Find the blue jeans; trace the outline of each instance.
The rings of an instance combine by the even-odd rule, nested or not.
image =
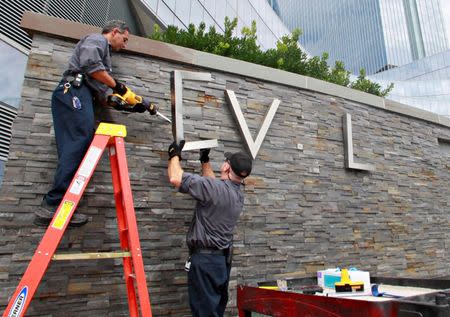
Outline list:
[[[196,253],[191,255],[191,265],[188,274],[188,286],[189,300],[192,313],[194,317],[211,317],[209,316],[219,317],[223,316],[228,300],[228,287],[231,265],[227,265],[225,255],[203,254]]]
[[[94,119],[93,98],[90,90],[86,85],[76,88],[72,86],[65,94],[62,80],[55,89],[53,93],[51,103],[53,120],[58,156],[58,162],[53,184],[52,188],[44,197],[48,205],[55,206],[59,205],[73,178],[93,138],[95,121]]]

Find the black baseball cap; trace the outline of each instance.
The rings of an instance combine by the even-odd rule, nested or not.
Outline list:
[[[246,154],[242,152],[238,152],[234,153],[226,152],[224,155],[227,160],[229,161],[231,168],[235,174],[241,177],[242,178],[244,178],[250,175],[252,168],[252,159]]]

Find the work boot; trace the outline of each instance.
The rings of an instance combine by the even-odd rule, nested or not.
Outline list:
[[[56,210],[58,206],[52,206],[48,204],[44,199],[41,204],[35,212],[34,224],[38,226],[44,227],[48,227],[54,216]],[[68,227],[80,227],[88,222],[88,217],[83,214],[75,212],[72,216],[71,220]]]

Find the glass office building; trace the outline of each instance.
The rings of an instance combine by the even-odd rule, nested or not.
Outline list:
[[[205,22],[207,28],[212,25],[219,31],[224,31],[223,25],[226,16],[233,18],[238,17],[238,22],[236,34],[239,37],[241,29],[245,26],[250,26],[253,20],[256,21],[258,42],[262,49],[266,49],[275,47],[278,38],[290,32],[272,8],[269,2],[262,0],[141,0],[151,12],[160,21],[165,25],[175,25],[181,28],[187,28],[190,22],[197,25],[201,22]]]
[[[394,89],[387,98],[405,104],[413,106],[445,116],[450,117],[450,50],[447,51],[426,57],[406,65],[380,73],[369,76],[370,79],[379,83],[384,86],[394,82]]]
[[[281,14],[280,9],[278,2],[278,0],[267,0],[270,5],[276,14],[279,15]]]
[[[445,51],[449,48],[443,19],[440,7],[440,0],[317,0],[312,2],[305,0],[278,0],[281,18],[290,29],[299,28],[303,30],[303,35],[300,40],[303,46],[313,55],[320,55],[324,52],[329,52],[331,64],[336,60],[342,60],[351,72],[358,75],[360,67],[366,68],[367,74],[371,74],[410,63],[421,58]]]
[[[317,0],[313,2],[302,0],[277,0],[280,16],[290,29],[299,28],[304,32],[299,42],[313,55],[320,55],[324,52],[328,52],[330,57],[329,65],[333,65],[335,60],[342,60],[347,68],[355,75],[359,75],[359,69],[364,67],[370,79],[379,83],[385,88],[390,82],[394,83],[394,89],[386,98],[446,116],[450,116],[450,74],[449,65],[450,47],[446,31],[448,21],[444,20],[441,5],[447,5],[445,0]]]

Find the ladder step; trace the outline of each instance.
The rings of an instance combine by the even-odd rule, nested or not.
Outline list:
[[[116,251],[114,252],[103,252],[83,253],[61,254],[57,254],[53,255],[52,260],[90,260],[105,259],[118,258],[131,257],[131,253],[127,251]]]

